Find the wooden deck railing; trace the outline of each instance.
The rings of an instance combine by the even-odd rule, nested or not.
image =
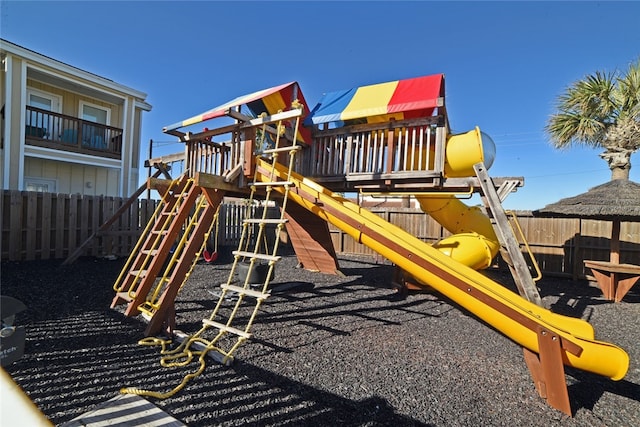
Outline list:
[[[350,183],[351,187],[366,181],[377,181],[440,178],[444,169],[444,149],[446,133],[440,116],[373,124],[361,124],[332,129],[314,131],[312,142],[298,155],[295,168],[297,172],[325,183],[334,180]],[[202,137],[186,140],[187,169],[191,177],[200,172],[221,175],[238,168],[244,168],[244,172],[251,175],[250,167],[245,163],[250,161],[255,153],[244,151],[250,147],[254,147],[257,128],[235,125],[207,132],[208,137],[225,133],[230,134],[230,140],[224,143],[214,142]],[[284,152],[279,161],[289,161]]]
[[[186,141],[186,164],[185,169],[192,178],[199,172],[215,175],[223,175],[237,164],[240,160],[240,144],[221,143],[217,143],[205,140]]]
[[[26,106],[26,113],[25,140],[26,144],[65,151],[69,151],[98,156],[121,159],[122,141],[123,129],[104,125],[61,114],[55,113],[34,107]]]
[[[332,129],[315,131],[310,148],[303,153],[303,163],[307,170],[302,172],[307,176],[327,179],[343,177],[347,180],[389,179],[410,177],[421,178],[432,176],[440,176],[443,169],[444,132],[440,131],[440,117],[430,117],[421,119],[397,121],[376,124],[362,124]]]

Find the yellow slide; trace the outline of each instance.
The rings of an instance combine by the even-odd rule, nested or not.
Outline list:
[[[454,235],[445,238],[433,245],[438,250],[449,257],[476,270],[483,269],[489,267],[500,248],[499,242],[489,218],[477,207],[469,207],[452,195],[436,197],[416,195],[416,198],[420,204],[422,210]]]
[[[357,241],[367,246],[409,273],[419,281],[430,286],[457,303],[520,345],[539,354],[538,329],[542,328],[560,336],[562,348],[562,361],[566,365],[608,377],[614,380],[621,380],[628,370],[629,358],[624,350],[612,344],[595,340],[592,326],[586,321],[553,313],[530,302],[471,268],[443,254],[439,250],[374,214],[328,190],[314,182],[295,173],[288,176],[286,167],[276,163],[276,174],[280,179],[292,182],[294,187],[289,192],[290,199],[352,236]],[[273,165],[259,158],[257,165],[259,172],[258,179],[268,182]],[[284,190],[277,186],[273,189]]]

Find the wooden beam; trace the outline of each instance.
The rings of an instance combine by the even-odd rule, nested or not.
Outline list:
[[[249,190],[245,188],[241,188],[234,184],[225,181],[224,177],[218,175],[214,175],[201,172],[197,172],[195,178],[195,185],[201,187],[213,189],[217,189],[229,192],[236,193],[240,192],[248,194]]]
[[[225,182],[231,183],[237,179],[243,169],[243,167],[242,163],[239,163],[231,169],[226,173],[225,172],[224,178]]]
[[[138,188],[130,197],[114,214],[111,218],[106,221],[94,232],[71,254],[67,258],[61,265],[67,265],[72,263],[82,254],[84,250],[97,234],[104,231],[114,223],[116,222],[121,215],[129,209],[129,208],[147,188],[147,184],[146,182]],[[152,178],[157,178],[161,172],[159,169],[153,176]]]
[[[174,180],[168,179],[161,179],[152,177],[148,179],[147,186],[149,189],[153,189],[157,191],[160,195],[164,197],[164,194],[167,192],[173,181]]]
[[[234,111],[233,117],[237,119],[241,117],[248,119],[248,120],[241,123],[237,123],[198,133],[191,133],[183,134],[182,139],[186,141],[193,140],[199,140],[235,131],[273,123],[284,120],[289,120],[300,116],[303,114],[302,110],[292,110],[279,113],[277,113],[270,116],[254,118],[250,118]]]
[[[145,163],[145,167],[150,167],[155,166],[159,164],[165,164],[177,161],[185,161],[185,154],[183,150],[182,152],[174,153],[146,160]]]

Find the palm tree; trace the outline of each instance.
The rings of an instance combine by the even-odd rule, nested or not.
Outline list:
[[[631,63],[626,73],[607,73],[598,71],[573,84],[558,98],[557,107],[558,112],[551,116],[545,128],[551,139],[551,143],[557,148],[567,148],[578,143],[593,147],[606,149],[600,156],[607,161],[612,173],[612,179],[629,179],[630,161],[631,154],[640,148],[640,58]]]

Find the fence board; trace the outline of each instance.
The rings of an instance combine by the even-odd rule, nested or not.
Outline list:
[[[89,211],[90,213],[89,205],[91,198],[84,198],[84,197],[79,200],[80,204],[79,227],[78,240],[79,244],[85,241],[89,235],[88,233],[89,227]],[[75,245],[74,249],[77,248],[78,245]]]
[[[51,193],[41,193],[42,198],[41,221],[40,240],[41,244],[40,253],[40,259],[49,259],[51,256],[51,230],[52,208],[52,197]]]
[[[91,218],[90,225],[91,223],[91,230],[94,232],[99,229],[100,225],[102,224],[100,216],[101,211],[100,210],[104,200],[104,196],[99,196],[94,198],[92,203]],[[99,253],[99,244],[96,243],[100,241],[98,239],[94,239],[94,241],[89,245],[90,252],[92,256],[97,256]]]
[[[104,212],[104,218],[106,219],[112,217],[117,209],[113,206],[115,201],[113,197],[108,197],[105,199]],[[103,243],[103,247],[106,254],[114,254],[114,238],[108,232],[104,234]],[[111,231],[115,229],[115,224],[112,224],[108,230]]]
[[[37,193],[33,192],[27,192],[26,202],[26,221],[24,225],[25,247],[25,259],[30,260],[35,260],[36,244],[36,220],[38,208],[38,202]]]
[[[69,208],[68,235],[67,248],[66,246],[67,253],[71,253],[77,247],[78,215],[78,194],[71,194],[70,199]]]
[[[21,231],[22,227],[23,211],[23,197],[20,191],[11,191],[10,196],[9,240],[8,242],[9,248],[9,260],[18,260],[22,259],[22,235]]]

